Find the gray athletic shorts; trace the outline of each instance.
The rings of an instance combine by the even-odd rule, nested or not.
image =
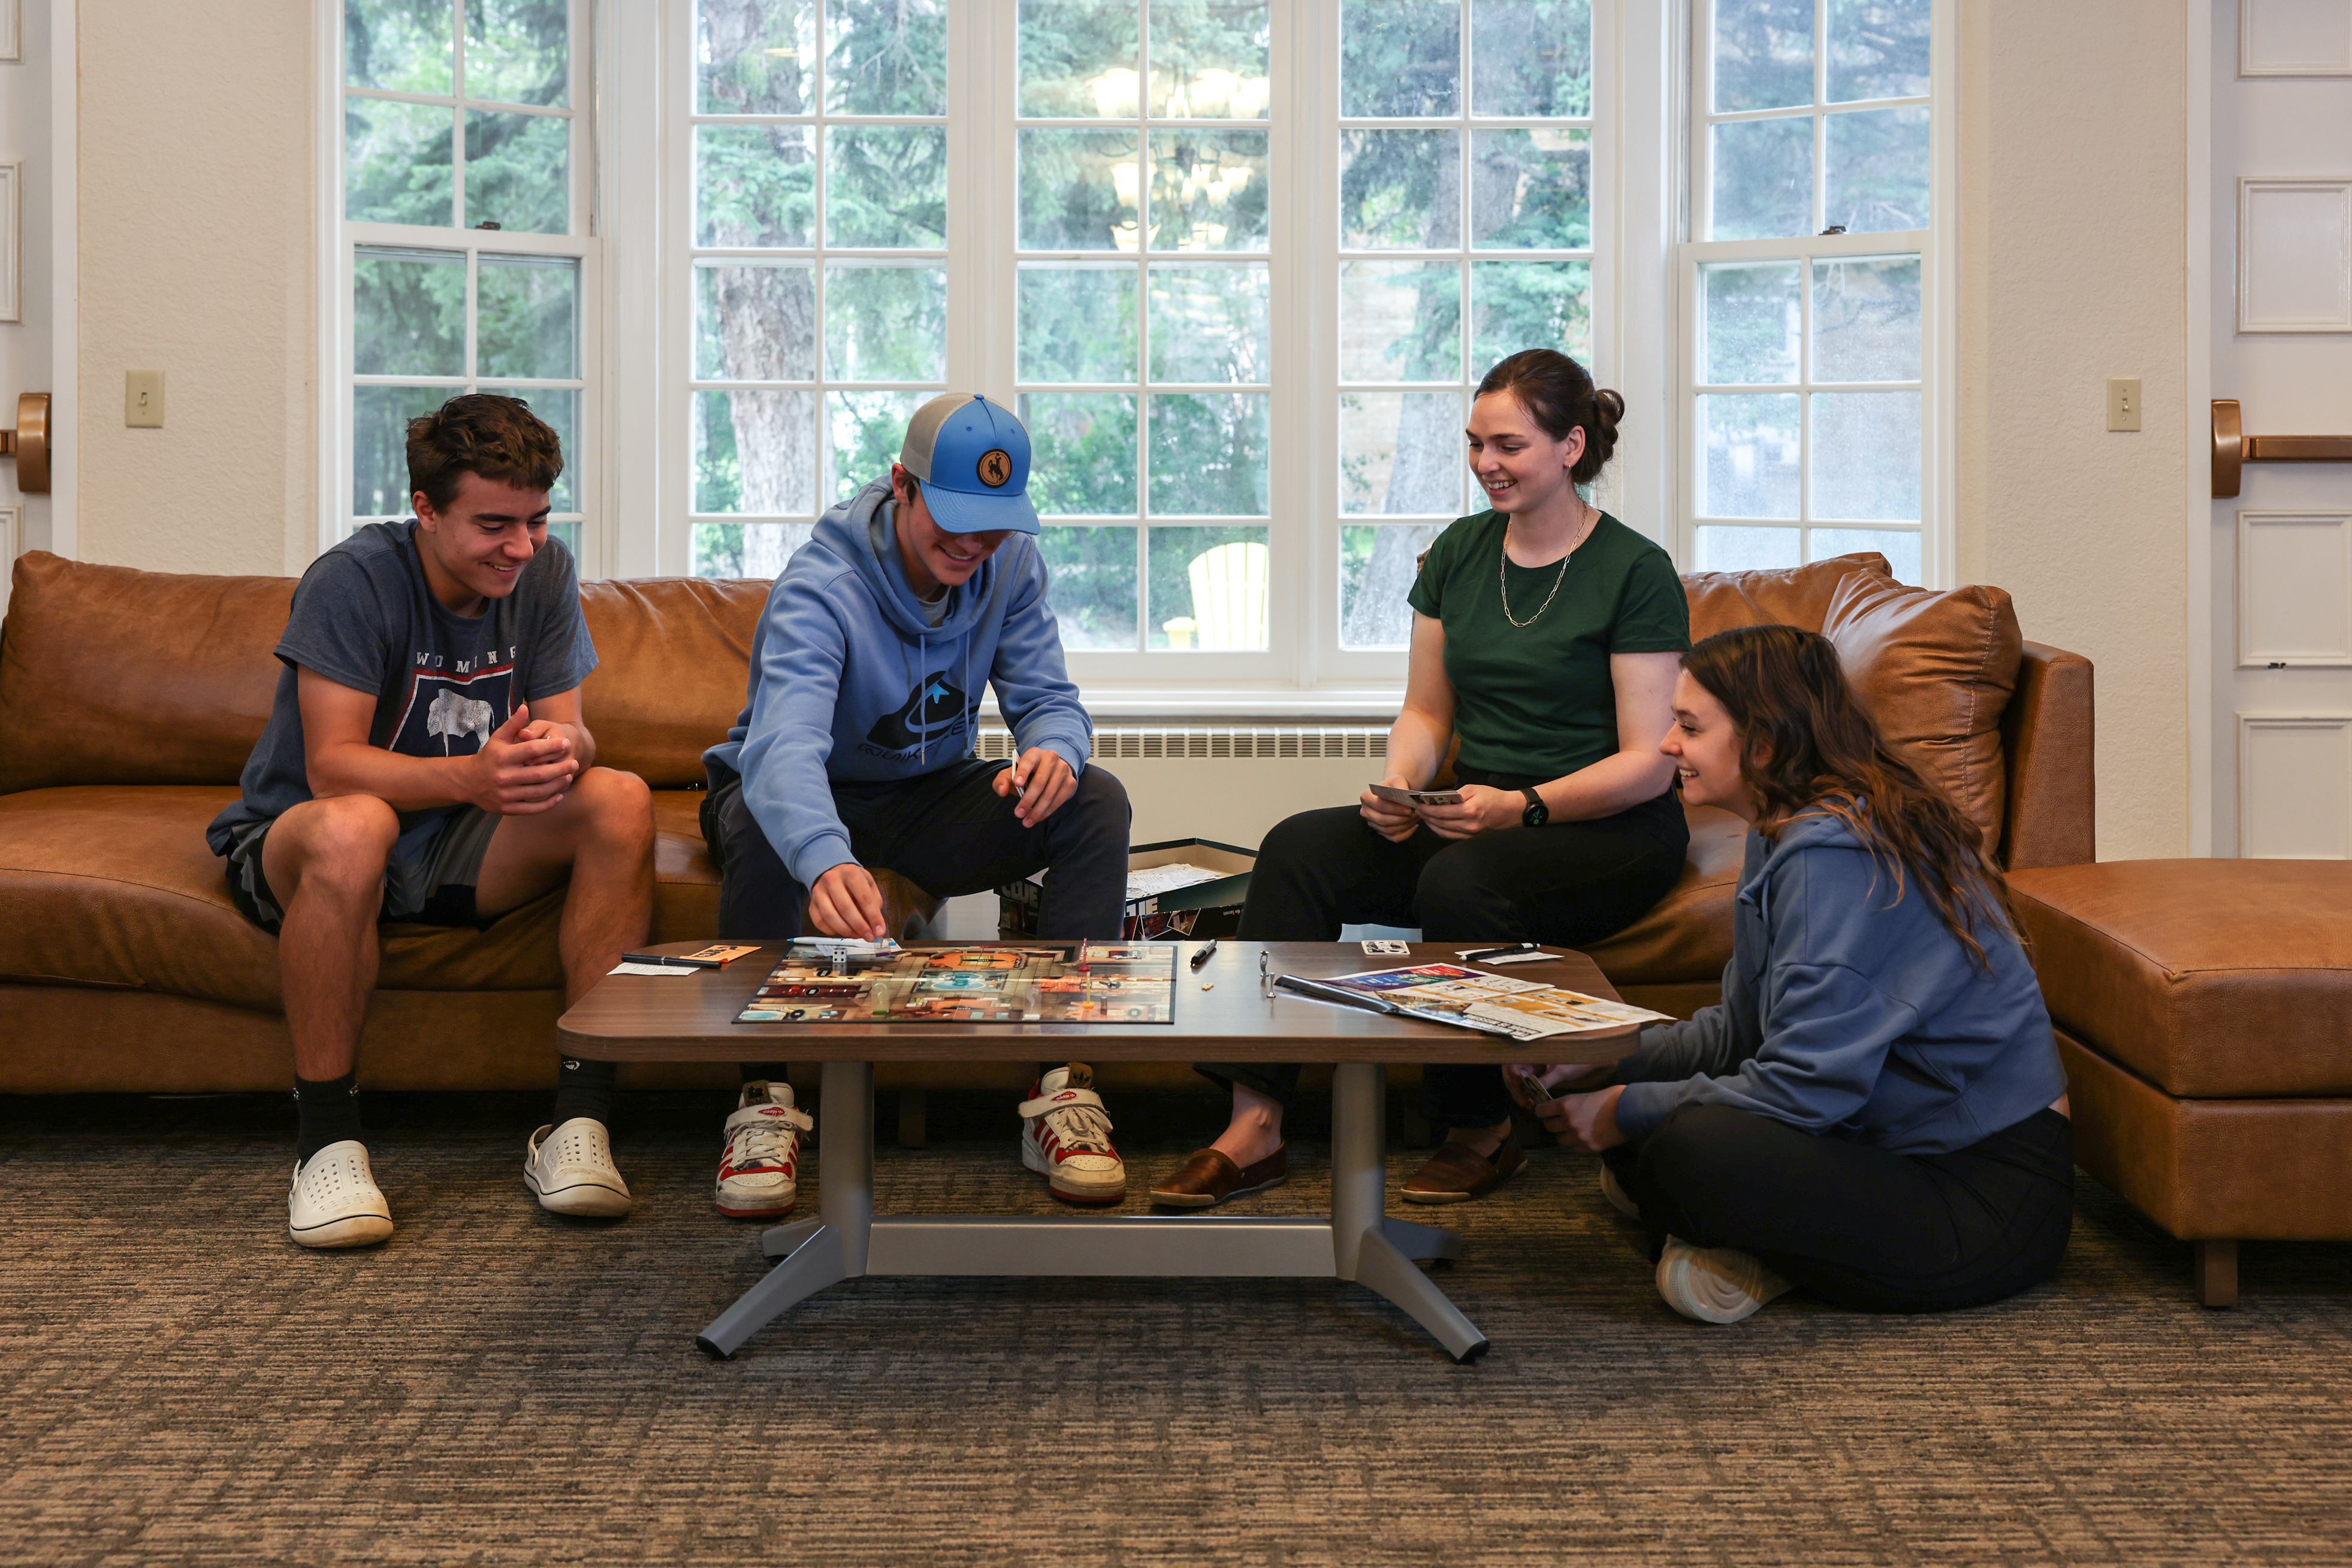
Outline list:
[[[483,858],[500,817],[473,805],[465,805],[404,816],[403,828],[387,861],[380,920],[449,926],[479,924],[475,894]],[[248,919],[274,935],[282,925],[283,912],[263,873],[263,845],[275,819],[234,826],[226,859],[228,883],[234,902]]]

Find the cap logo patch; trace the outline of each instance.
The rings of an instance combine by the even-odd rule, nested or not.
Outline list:
[[[977,475],[983,484],[992,488],[1000,488],[1009,481],[1013,467],[1013,460],[1005,450],[999,448],[988,451],[979,458],[976,467]]]

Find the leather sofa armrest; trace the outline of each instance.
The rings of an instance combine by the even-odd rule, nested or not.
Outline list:
[[[2095,861],[2093,666],[2088,658],[2030,640],[2024,643],[2015,689],[2001,721],[2008,789],[2000,860],[2006,870],[2088,863]]]

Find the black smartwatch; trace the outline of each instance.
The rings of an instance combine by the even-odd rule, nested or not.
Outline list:
[[[1537,789],[1529,786],[1522,790],[1528,802],[1522,817],[1523,825],[1530,828],[1540,827],[1548,821],[1549,810]]]

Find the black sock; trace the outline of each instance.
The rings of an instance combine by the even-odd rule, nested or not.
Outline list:
[[[784,1083],[789,1078],[789,1064],[784,1062],[739,1062],[739,1069],[743,1083],[761,1081]]]
[[[617,1063],[610,1061],[593,1061],[564,1057],[561,1061],[559,1083],[551,1119],[556,1127],[573,1118],[586,1117],[610,1128],[616,1095]]]
[[[298,1075],[293,1092],[298,1111],[298,1162],[305,1162],[325,1146],[343,1140],[362,1140],[355,1069],[333,1080],[308,1081]]]

